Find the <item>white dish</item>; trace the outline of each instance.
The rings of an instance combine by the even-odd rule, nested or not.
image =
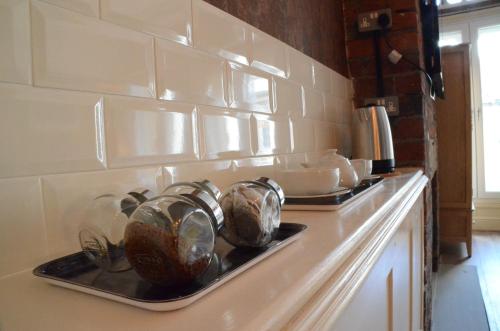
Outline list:
[[[298,168],[294,169],[278,169],[276,172],[276,177],[277,181],[284,191],[286,196],[305,196],[327,194],[332,192],[339,186],[340,178],[340,172],[338,168]]]
[[[361,180],[358,176],[354,168],[348,159],[336,153],[337,149],[331,149],[326,152],[319,160],[317,163],[307,163],[301,164],[307,168],[339,168],[340,174],[340,185],[345,187],[354,188],[359,184]]]
[[[360,159],[356,159],[350,161],[356,172],[359,178],[359,180],[362,180],[367,178],[371,175],[372,171],[372,160]]]

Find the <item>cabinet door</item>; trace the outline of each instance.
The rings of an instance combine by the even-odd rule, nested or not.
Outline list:
[[[341,331],[417,331],[421,329],[422,323],[422,271],[423,244],[422,239],[423,199],[421,196],[404,220],[365,280],[340,316],[328,330]]]
[[[392,263],[395,244],[391,242],[379,259],[364,282],[359,289],[357,293],[330,330],[339,331],[367,331],[365,330],[377,331],[394,330],[392,321],[393,311],[393,289],[394,277]]]

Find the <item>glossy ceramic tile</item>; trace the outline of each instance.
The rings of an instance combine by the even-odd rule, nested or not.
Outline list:
[[[335,96],[331,93],[324,93],[323,96],[324,100],[325,112],[325,119],[331,122],[341,123],[342,118],[341,120],[340,116],[342,115],[341,112],[342,100]]]
[[[315,146],[315,142],[314,129],[313,121],[306,119],[298,119],[296,120],[292,120],[292,125],[293,147],[293,152],[296,153],[305,152],[314,150]]]
[[[198,119],[200,130],[200,146],[203,159],[228,158],[235,158],[245,156],[250,156],[252,153],[250,127],[250,114],[246,113],[239,113],[232,111],[226,111],[222,108],[204,107],[200,107]]]
[[[4,0],[0,2],[0,46],[1,50],[0,63],[0,81],[6,81],[27,84],[31,84],[31,56],[30,35],[29,0]]]
[[[125,193],[139,187],[151,189],[156,193],[158,186],[163,186],[161,168],[136,168],[106,171],[47,176],[42,178],[42,187],[44,196],[45,212],[50,257],[56,257],[80,250],[78,239],[78,229],[85,215],[85,211],[91,200],[100,195],[107,193]]]
[[[336,125],[336,148],[338,148],[340,154],[349,157],[352,155],[352,148],[351,131],[351,127],[348,125]]]
[[[0,180],[0,252],[0,277],[4,276],[8,274],[30,268],[45,260],[48,254],[47,247],[46,233],[43,215],[42,202],[39,178],[35,177],[26,178],[6,179]]]
[[[136,98],[107,96],[104,100],[105,123],[108,163],[110,167],[119,167],[150,164],[157,164],[176,161],[196,160],[198,153],[198,142],[195,107],[192,105]]]
[[[92,94],[42,89],[12,84],[0,84],[0,98],[2,102],[2,118],[0,125],[0,177],[7,177],[97,169],[104,168],[105,162],[102,129],[102,101],[100,96]]]
[[[333,94],[339,97],[344,99],[348,97],[347,94],[347,86],[350,85],[350,80],[349,80],[336,72],[332,72],[332,90]]]
[[[251,45],[251,32],[247,24],[202,0],[193,0],[193,32],[194,46],[199,49],[215,54],[232,61],[247,65],[249,64],[249,53]]]
[[[208,179],[221,189],[221,190],[231,184],[233,179],[232,175],[234,171],[233,162],[230,160],[218,160],[216,161],[206,161],[189,163],[185,163],[164,167],[163,170],[164,181],[165,185],[176,182],[185,181],[191,181],[204,179]]]
[[[332,123],[320,121],[316,121],[314,125],[315,145],[316,150],[323,150],[335,148],[337,147],[336,125]]]
[[[252,129],[254,141],[254,151],[255,155],[267,155],[274,154],[291,153],[291,148],[290,121],[288,117],[272,116],[257,114],[252,114]]]
[[[99,0],[42,0],[42,1],[58,6],[65,8],[72,11],[78,12],[82,14],[95,17],[99,17]]]
[[[323,92],[332,92],[332,73],[333,71],[324,65],[316,61],[313,61],[313,74],[314,88]]]
[[[340,100],[340,114],[338,115],[340,119],[339,123],[345,124],[349,124],[352,122],[352,118],[353,106],[352,101],[343,99],[345,100]]]
[[[292,80],[302,85],[309,87],[313,87],[313,78],[312,59],[306,55],[295,49],[291,47],[287,47],[287,55],[289,63],[289,71],[290,69],[289,78]]]
[[[293,117],[303,117],[303,111],[302,90],[301,86],[294,82],[290,80],[282,79],[277,77],[273,77],[273,85],[275,100],[273,103],[275,113],[281,115],[289,115]]]
[[[156,46],[157,72],[159,98],[166,100],[173,100],[207,105],[224,106],[226,105],[224,97],[224,72],[225,68],[223,60],[215,56],[195,50],[192,48],[173,43],[169,41],[156,39]]]
[[[268,157],[261,157],[242,159],[234,161],[235,167],[233,175],[233,182],[244,180],[252,180],[256,179],[260,177],[265,177],[274,178],[274,164],[275,162],[274,157],[270,156]]]
[[[253,30],[252,35],[252,59],[251,66],[267,72],[276,75],[286,78],[288,77],[288,67],[286,51],[286,47],[284,43],[258,30]]]
[[[33,77],[35,85],[40,86],[128,95],[146,97],[155,97],[154,70],[153,38],[146,35],[123,28],[44,3],[33,1],[31,9],[32,25],[33,69]]]
[[[145,1],[129,0],[101,0],[101,18],[108,21],[140,31],[153,34],[157,36],[188,45],[192,44],[191,33],[191,2],[184,0],[149,0]]]
[[[271,77],[260,73],[256,70],[233,63],[228,64],[228,74],[229,80],[228,84],[229,96],[229,105],[231,108],[235,108],[259,112],[270,113],[272,112],[271,103],[272,92],[271,87]]]
[[[324,106],[323,95],[319,91],[312,89],[304,87],[303,89],[304,111],[304,116],[311,119],[322,120],[324,117]]]

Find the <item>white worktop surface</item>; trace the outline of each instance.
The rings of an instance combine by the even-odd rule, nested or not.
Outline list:
[[[0,331],[20,330],[24,331],[35,330],[176,330],[273,330],[282,328],[313,295],[351,253],[366,231],[399,208],[399,202],[423,174],[419,171],[413,171],[400,176],[387,178],[381,186],[346,208],[332,212],[283,212],[283,221],[307,224],[309,228],[299,240],[263,261],[188,307],[172,312],[153,312],[47,284],[41,279],[35,278],[29,270],[4,278],[0,280]]]

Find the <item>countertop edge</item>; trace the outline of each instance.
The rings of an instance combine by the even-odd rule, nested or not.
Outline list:
[[[285,293],[286,297],[281,298],[280,301],[290,303],[279,306],[265,312],[254,322],[246,326],[244,330],[278,330],[282,329],[289,330],[312,330],[318,318],[327,312],[329,302],[333,302],[342,289],[347,289],[346,277],[341,277],[337,275],[346,272],[343,268],[347,260],[353,260],[354,252],[370,252],[370,248],[379,247],[381,252],[384,243],[379,243],[372,236],[375,230],[391,224],[394,232],[399,224],[392,224],[411,198],[416,200],[422,191],[428,180],[421,169],[417,168],[407,169],[413,174],[391,199],[375,212],[352,237],[345,241],[334,251],[330,255],[317,271],[311,272],[312,278],[307,280],[307,285],[290,293]],[[350,267],[351,274],[359,263]],[[364,268],[366,275],[371,268]],[[325,292],[324,289],[333,286],[330,290]]]
[[[293,318],[283,327],[287,330],[319,330],[327,324],[333,323],[351,300],[365,279],[406,216],[423,191],[428,181],[427,177],[420,171],[414,175],[415,181],[410,181],[408,190],[400,190],[401,197],[391,210],[370,232],[357,248],[335,272],[309,300]]]

